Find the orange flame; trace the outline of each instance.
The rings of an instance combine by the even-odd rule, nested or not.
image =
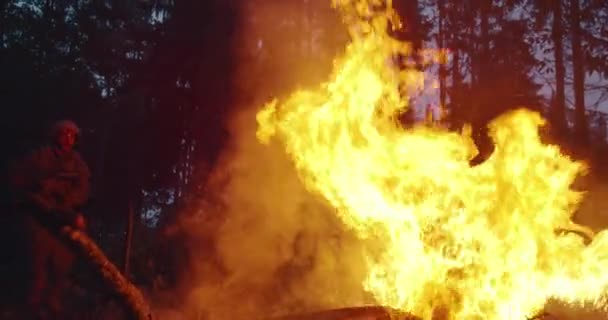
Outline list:
[[[404,88],[419,89],[424,81],[422,72],[392,68],[387,58],[396,53],[411,54],[409,46],[391,39],[386,33],[387,27],[398,22],[389,1],[334,0],[333,5],[341,11],[352,37],[343,57],[337,61],[331,78],[316,90],[295,92],[285,101],[268,103],[258,114],[258,140],[268,143],[272,137],[280,142],[293,160],[302,180],[310,191],[320,194],[332,205],[345,225],[353,229],[366,244],[367,278],[364,285],[380,304],[407,311],[429,320],[437,309],[447,310],[449,319],[523,319],[541,310],[550,297],[571,303],[592,302],[598,307],[605,306],[604,293],[608,280],[608,239],[604,231],[595,236],[591,244],[585,245],[579,235],[558,233],[559,228],[589,232],[571,221],[582,195],[570,189],[574,179],[585,170],[585,166],[562,155],[557,147],[541,143],[537,129],[545,122],[538,114],[522,109],[504,115],[494,120],[489,128],[496,147],[494,154],[480,166],[470,167],[468,162],[477,152],[469,135],[436,128],[419,127],[404,131],[394,117],[407,108],[409,96],[404,93]]]

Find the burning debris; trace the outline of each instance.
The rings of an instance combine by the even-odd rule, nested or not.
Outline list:
[[[414,69],[396,69],[388,62],[394,55],[412,55],[410,47],[391,38],[386,31],[399,22],[391,7],[391,1],[334,0],[333,5],[341,12],[352,39],[330,78],[317,89],[294,92],[287,100],[268,103],[258,114],[258,139],[264,143],[279,142],[292,160],[308,190],[322,196],[336,211],[339,219],[364,242],[366,278],[363,285],[379,304],[408,312],[429,320],[439,309],[445,310],[445,319],[525,319],[539,313],[550,298],[574,304],[592,303],[596,308],[606,307],[605,294],[608,276],[604,271],[608,264],[608,241],[606,232],[591,235],[570,220],[583,195],[571,189],[574,179],[585,171],[585,166],[564,156],[556,146],[542,144],[538,132],[544,121],[537,113],[522,109],[498,117],[489,126],[496,151],[483,163],[472,168],[468,163],[478,152],[469,135],[436,128],[417,127],[405,131],[394,118],[408,108],[410,90],[420,90],[424,79],[423,73]],[[562,229],[579,231],[593,239],[587,246],[577,233],[554,232]]]
[[[346,320],[344,319],[353,320],[367,320],[371,319],[378,320],[420,320],[420,319],[409,314],[395,310],[379,307],[354,307],[350,308],[344,308],[324,311],[305,314],[295,315],[273,319],[276,320]]]

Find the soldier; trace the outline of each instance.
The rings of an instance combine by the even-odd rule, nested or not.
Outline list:
[[[18,197],[18,210],[22,214],[23,224],[28,239],[27,252],[30,259],[30,283],[28,287],[28,309],[41,317],[46,313],[52,320],[61,318],[63,292],[75,257],[70,249],[53,234],[63,226],[69,225],[85,230],[85,220],[78,210],[87,202],[89,191],[89,169],[78,153],[73,149],[80,130],[72,121],[66,120],[56,123],[52,128],[50,136],[51,143],[32,152],[22,160],[12,172],[11,180]]]

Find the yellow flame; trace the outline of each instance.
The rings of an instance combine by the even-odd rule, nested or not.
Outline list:
[[[398,23],[389,2],[375,1],[336,0],[332,4],[341,11],[352,37],[343,57],[337,61],[331,79],[313,91],[299,90],[282,102],[272,101],[258,113],[258,138],[265,143],[274,137],[292,158],[307,188],[324,196],[347,226],[355,230],[366,244],[368,276],[364,285],[380,304],[411,312],[427,320],[439,309],[446,311],[448,319],[523,319],[541,310],[549,297],[572,303],[592,302],[598,307],[604,306],[604,291],[608,282],[608,247],[606,232],[600,233],[586,246],[579,234],[556,232],[561,229],[587,231],[571,222],[571,217],[582,196],[570,188],[573,180],[585,170],[584,165],[566,158],[555,145],[543,145],[537,131],[544,121],[538,114],[522,109],[504,115],[493,121],[490,131],[496,147],[493,155],[481,165],[471,168],[468,162],[477,152],[469,136],[437,128],[419,127],[404,131],[394,118],[407,107],[408,97],[403,88],[420,88],[424,80],[421,72],[392,68],[388,57],[395,53],[410,54],[409,47],[390,38],[385,31],[393,23]]]

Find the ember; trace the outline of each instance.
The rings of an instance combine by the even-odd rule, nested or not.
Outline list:
[[[300,177],[310,191],[320,194],[333,206],[344,224],[356,232],[366,244],[367,276],[364,285],[379,304],[406,311],[429,320],[437,310],[447,310],[447,319],[524,319],[539,313],[550,297],[570,303],[592,303],[598,308],[605,307],[604,290],[607,284],[608,244],[605,231],[595,235],[588,246],[577,233],[555,232],[561,229],[587,231],[570,221],[582,195],[571,188],[574,179],[585,171],[585,165],[564,156],[556,146],[542,144],[538,132],[544,121],[538,114],[522,109],[500,116],[491,123],[490,130],[496,149],[488,160],[472,168],[468,162],[478,152],[469,136],[436,128],[418,127],[404,131],[394,118],[408,107],[409,96],[403,92],[404,88],[419,90],[424,79],[423,73],[412,69],[396,70],[386,62],[396,54],[411,55],[410,47],[389,37],[386,31],[390,25],[399,23],[388,0],[334,0],[333,4],[342,14],[352,39],[343,56],[337,61],[331,78],[316,90],[294,92],[287,100],[268,103],[258,114],[258,138],[265,143],[273,139],[282,144],[298,169]]]

